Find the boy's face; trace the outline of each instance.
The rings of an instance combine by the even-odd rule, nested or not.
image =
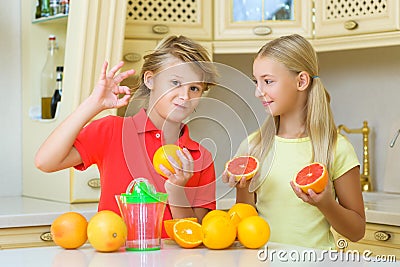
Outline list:
[[[164,69],[157,74],[153,74],[151,78],[151,86],[152,86],[150,95],[149,108],[153,108],[160,118],[166,120],[180,123],[190,115],[198,105],[201,96],[205,88],[202,72],[195,67],[194,63],[185,63],[175,58],[171,58]]]

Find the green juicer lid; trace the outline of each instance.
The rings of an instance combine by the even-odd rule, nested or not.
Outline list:
[[[127,203],[134,204],[147,203],[151,203],[166,202],[167,200],[167,196],[169,196],[165,193],[156,192],[153,186],[146,182],[142,181],[135,184],[131,193],[123,193],[121,194],[122,202]]]

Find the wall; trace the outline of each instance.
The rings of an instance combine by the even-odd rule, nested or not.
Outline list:
[[[20,11],[20,1],[9,1],[1,0],[0,19],[0,52],[0,91],[2,95],[0,98],[0,123],[1,127],[0,136],[0,196],[7,196],[20,195],[22,190],[22,184],[21,175],[22,171],[21,158],[21,126],[22,122],[21,109],[22,102],[21,99],[21,48]]]
[[[361,128],[363,121],[367,120],[371,129],[370,140],[370,150],[371,174],[376,190],[383,191],[386,159],[386,155],[389,148],[388,144],[395,133],[392,129],[392,122],[400,120],[400,110],[399,106],[400,96],[400,46],[392,47],[329,52],[319,54],[320,64],[320,76],[332,98],[332,107],[337,125],[344,124],[350,128]],[[215,55],[213,60],[231,65],[245,73],[251,76],[252,72],[252,61],[253,55]],[[361,163],[362,161],[362,135],[353,135],[348,136],[354,147]]]

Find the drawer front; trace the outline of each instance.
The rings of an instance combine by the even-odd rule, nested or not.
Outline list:
[[[71,186],[70,195],[70,203],[93,202],[98,202],[100,195],[100,175],[96,165],[92,165],[88,169],[84,171],[80,171],[73,169],[75,168],[70,168],[70,188]]]
[[[390,226],[385,225],[373,224],[368,223],[366,226],[366,230],[364,238],[363,237],[362,242],[375,245],[381,246],[396,247],[400,249],[400,227]]]
[[[50,226],[37,226],[33,227],[9,228],[0,229],[0,249],[19,248],[29,247],[48,246],[53,246],[56,244],[51,240],[50,230]]]
[[[400,227],[368,223],[366,225],[366,229],[364,238],[357,242],[352,242],[342,236],[333,230],[334,235],[336,240],[345,239],[338,245],[345,246],[344,251],[354,250],[358,250],[361,254],[368,250],[372,252],[372,255],[365,255],[368,256],[376,256],[378,255],[388,257],[395,256],[398,260],[400,257]]]

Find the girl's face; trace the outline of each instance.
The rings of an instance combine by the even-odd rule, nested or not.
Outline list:
[[[290,113],[303,111],[305,103],[304,94],[299,94],[304,91],[298,86],[302,84],[298,74],[291,71],[283,64],[268,57],[258,57],[254,60],[253,67],[253,73],[256,83],[256,87],[255,94],[257,98],[259,98],[265,108],[272,113],[273,116],[289,115]]]
[[[202,72],[193,67],[194,63],[186,63],[175,58],[170,58],[164,69],[156,74],[152,73],[149,74],[149,79],[147,83],[148,88],[151,89],[149,104],[149,108],[153,109],[158,118],[164,121],[170,121],[180,123],[190,115],[198,105],[201,96],[205,88],[205,84],[202,82],[203,78]]]

